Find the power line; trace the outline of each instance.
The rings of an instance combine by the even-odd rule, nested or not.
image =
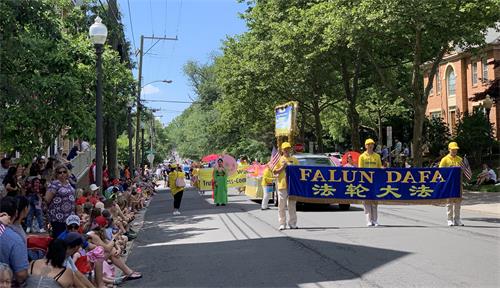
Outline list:
[[[136,45],[134,32],[131,12],[130,5],[130,4],[129,0],[127,0],[127,4],[128,8],[129,16],[130,27],[132,36],[134,49],[134,53],[132,54],[136,55],[137,48]]]

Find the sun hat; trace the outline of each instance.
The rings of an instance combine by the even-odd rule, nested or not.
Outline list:
[[[366,138],[365,145],[374,144],[375,144],[375,141],[373,139],[369,138],[367,140]]]
[[[459,147],[457,143],[455,142],[450,142],[448,146],[448,149],[451,150],[455,149],[459,149]]]
[[[95,191],[99,189],[100,187],[95,184],[91,184],[90,186],[90,190],[93,191]]]
[[[288,142],[283,142],[281,146],[281,150],[282,148],[283,150],[289,148],[291,148],[291,144]]]

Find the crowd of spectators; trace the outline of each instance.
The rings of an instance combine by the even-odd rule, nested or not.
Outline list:
[[[122,257],[127,254],[127,242],[138,236],[131,225],[138,211],[144,208],[154,191],[156,185],[138,172],[132,177],[130,171],[119,174],[130,177],[111,178],[106,168],[102,188],[93,181],[81,188],[77,187],[76,178],[71,172],[71,163],[53,158],[37,157],[30,165],[13,164],[10,158],[1,159],[0,175],[1,185],[0,192],[0,256],[0,287],[113,287],[124,281],[142,278],[142,274],[127,266]],[[122,270],[119,274],[115,269]]]

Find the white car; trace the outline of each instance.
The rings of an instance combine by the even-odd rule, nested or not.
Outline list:
[[[299,161],[299,165],[316,166],[335,167],[337,166],[328,156],[321,154],[299,153],[294,155],[297,159]],[[338,204],[340,209],[343,210],[349,210],[350,206],[350,204]],[[278,202],[275,198],[275,205],[276,207]]]

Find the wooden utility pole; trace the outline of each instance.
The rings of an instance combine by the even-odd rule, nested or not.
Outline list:
[[[147,36],[141,35],[140,43],[139,58],[138,84],[137,95],[137,101],[136,136],[135,164],[140,167],[143,163],[141,161],[140,143],[140,132],[141,112],[142,108],[141,101],[140,96],[141,98],[142,85],[141,87],[142,80],[143,58],[144,55],[157,43],[161,40],[178,40],[177,35],[175,38],[163,37]],[[144,39],[158,40],[155,44],[144,53]]]

